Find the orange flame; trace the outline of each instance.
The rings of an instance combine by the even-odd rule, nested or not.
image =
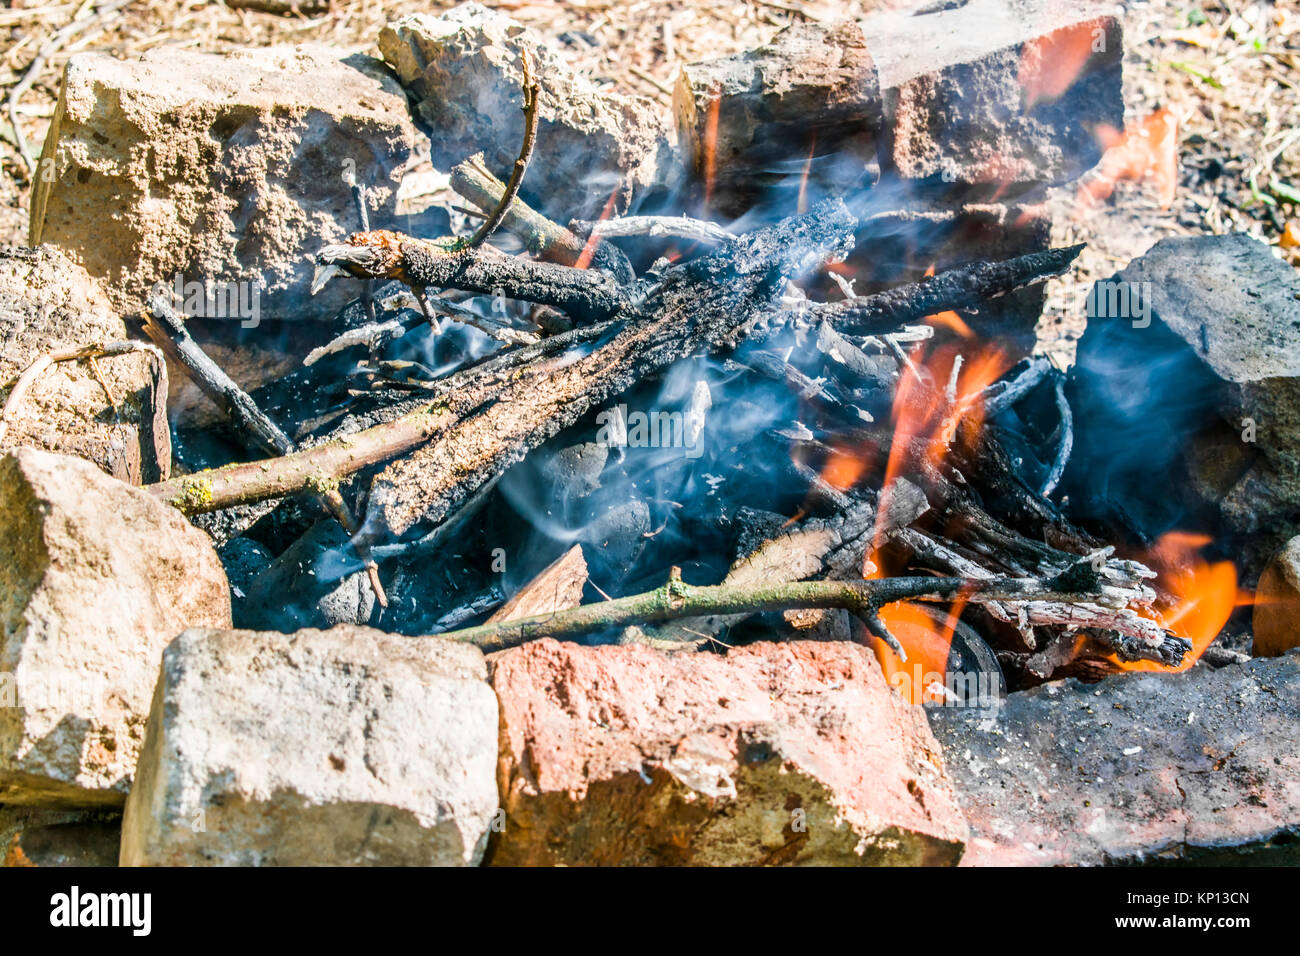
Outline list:
[[[574,264],[576,269],[588,269],[600,242],[600,238],[592,233],[587,239]],[[613,212],[618,194],[622,186],[621,182],[611,193],[603,208],[597,221],[604,221],[610,218]]]
[[[1094,204],[1110,197],[1119,181],[1151,182],[1162,208],[1168,208],[1174,200],[1178,179],[1178,123],[1170,109],[1159,109],[1122,133],[1108,126],[1100,126],[1097,131],[1098,142],[1106,149],[1091,178],[1079,187],[1076,218]]]
[[[983,425],[982,392],[1009,368],[1011,364],[1004,353],[994,347],[980,349],[971,361],[960,364],[963,355],[955,346],[940,346],[927,354],[924,343],[916,343],[911,352],[912,362],[921,375],[905,370],[896,389],[891,415],[894,429],[881,496],[886,495],[894,479],[901,473],[911,446],[919,439],[924,443],[928,461],[936,466],[942,462],[961,422],[965,420],[977,429]]]
[[[1217,637],[1240,600],[1236,569],[1230,560],[1209,564],[1197,553],[1212,541],[1208,536],[1174,531],[1161,536],[1145,560],[1159,575],[1158,581],[1175,599],[1174,606],[1161,613],[1144,614],[1175,634],[1191,641],[1192,649],[1178,666],[1170,667],[1149,661],[1121,662],[1112,655],[1109,659],[1120,669],[1132,671],[1180,672],[1189,669]]]
[[[722,96],[720,90],[715,90],[715,94],[709,105],[702,142],[702,171],[704,179],[704,204],[707,208],[711,202],[716,176],[717,143]]]
[[[1052,102],[1065,93],[1081,74],[1094,53],[1104,52],[1105,28],[1102,20],[1094,20],[1069,26],[1030,41],[1024,45],[1019,66],[1019,82],[1024,91],[1026,108],[1030,110],[1040,102]]]
[[[873,639],[872,648],[887,681],[897,687],[910,704],[940,703],[944,701],[944,681],[956,624],[963,602],[958,601],[941,624],[922,607],[914,603],[898,602],[883,606],[878,616],[907,652],[906,663],[883,640]]]
[[[891,415],[894,430],[880,495],[877,521],[866,579],[884,576],[881,550],[883,543],[879,517],[887,514],[894,481],[904,472],[919,443],[925,456],[934,466],[942,462],[963,420],[978,430],[983,421],[982,392],[1010,366],[1005,354],[994,348],[980,350],[971,361],[959,366],[960,352],[952,346],[940,347],[927,355],[924,343],[917,343],[910,356],[920,375],[906,370],[898,383]],[[913,703],[935,700],[933,688],[921,686],[915,675],[944,675],[956,623],[965,604],[964,598],[955,601],[943,626],[938,626],[930,613],[915,604],[899,602],[882,607],[879,616],[904,649],[909,659],[904,663],[882,640],[873,640],[873,648],[887,679],[902,675],[896,684]]]
[[[844,448],[834,447],[824,464],[821,474],[822,479],[837,490],[847,491],[855,485],[865,472],[867,464],[864,456],[856,455]]]

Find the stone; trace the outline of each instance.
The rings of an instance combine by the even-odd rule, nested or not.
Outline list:
[[[165,651],[140,764],[124,816],[121,865],[475,865],[481,859],[496,812],[497,702],[485,679],[485,662],[477,648],[433,638],[408,638],[359,627],[337,627],[328,631],[305,630],[290,634],[194,629],[181,634]]]
[[[943,190],[976,187],[1000,198],[1074,180],[1097,163],[1102,154],[1096,131],[1100,127],[1123,129],[1122,67],[1123,43],[1121,22],[1109,8],[1091,4],[1068,5],[1049,0],[967,0],[875,13],[859,23],[878,73],[884,116],[882,168],[911,181],[925,180]]]
[[[1080,341],[1067,392],[1075,419],[1075,451],[1061,487],[1076,514],[1107,520],[1119,517],[1151,538],[1174,527],[1237,540],[1242,564],[1257,571],[1300,529],[1300,315],[1300,276],[1261,242],[1243,234],[1165,238],[1115,276],[1098,282],[1090,296],[1088,328]]]
[[[129,61],[98,53],[77,54],[68,60],[56,112],[42,152],[31,203],[30,242],[56,244],[103,282],[117,308],[140,310],[154,283],[211,283],[211,302],[193,298],[194,310],[204,318],[237,321],[247,329],[259,321],[331,316],[358,292],[346,283],[310,297],[311,253],[361,227],[346,173],[367,187],[371,223],[385,223],[394,211],[398,184],[410,158],[416,137],[401,88],[377,59],[320,47],[273,47],[216,55],[161,46]]]
[[[735,55],[684,65],[674,88],[674,113],[681,152],[697,178],[708,181],[712,206],[737,216],[765,193],[808,168],[817,188],[842,194],[861,178],[867,165],[875,161],[882,106],[877,73],[865,38],[857,23],[846,21],[834,24],[802,23],[784,29],[767,45]]]
[[[337,521],[331,518],[316,523],[264,569],[259,571],[247,581],[243,597],[235,602],[235,626],[246,629],[291,632],[307,627],[326,628],[339,624],[363,624],[369,622],[377,607],[374,593],[350,543],[348,534]]]
[[[1252,622],[1253,638],[1252,653],[1256,656],[1275,657],[1300,646],[1300,537],[1295,537],[1274,557],[1261,576],[1255,593]]]
[[[582,646],[545,639],[493,656],[491,680],[501,702],[499,786],[507,819],[489,860],[492,865],[601,865],[956,864],[967,832],[922,711],[905,703],[889,688],[872,653],[855,643],[763,643],[714,654],[667,655],[642,646]]]
[[[963,865],[1023,866],[1129,864],[1169,861],[1229,864],[1235,862],[1300,862],[1300,755],[1293,744],[1300,732],[1300,651],[1283,656],[1213,669],[1199,666],[1181,674],[1128,673],[1088,685],[1072,679],[1009,695],[990,726],[988,713],[945,708],[930,711],[930,719],[972,830]]]
[[[107,473],[133,484],[157,481],[170,476],[170,442],[166,420],[155,421],[155,394],[167,392],[165,383],[156,379],[152,360],[142,352],[98,359],[99,368],[117,403],[113,407],[87,362],[62,362],[44,371],[7,418],[0,447],[27,445],[86,459]],[[55,247],[0,249],[0,408],[9,397],[11,383],[37,358],[49,352],[130,339],[125,323],[92,278]]]
[[[180,513],[146,492],[106,476],[86,461],[22,447],[0,461],[0,804],[79,807],[122,806],[134,772],[162,650],[175,635],[190,625],[229,626],[230,600],[226,577],[207,537],[187,523]]]
[[[115,867],[118,861],[121,824],[121,812],[102,810],[53,810],[41,808],[0,806],[0,867]]]
[[[643,196],[676,181],[681,167],[670,134],[669,119],[651,98],[607,93],[571,69],[531,31],[507,16],[469,2],[436,17],[422,14],[403,16],[381,30],[378,47],[410,93],[418,117],[431,137],[433,164],[444,171],[482,151],[489,169],[505,182],[517,158],[523,138],[521,49],[529,50],[539,87],[539,127],[535,150],[520,193],[531,206],[555,221],[598,218],[612,200],[611,214],[629,213]]]

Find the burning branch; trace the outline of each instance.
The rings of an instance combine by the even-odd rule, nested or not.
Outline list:
[[[885,330],[941,312],[978,306],[986,300],[1010,293],[1061,274],[1069,268],[1085,245],[1077,245],[1038,252],[999,262],[980,261],[946,271],[921,282],[898,286],[879,293],[815,307],[815,317],[829,320],[838,327],[871,332]]]
[[[652,591],[555,613],[490,624],[442,634],[438,638],[474,644],[488,653],[542,638],[571,639],[602,630],[640,624],[654,624],[687,617],[740,614],[801,609],[843,608],[861,620],[870,630],[900,651],[901,647],[878,619],[879,608],[898,601],[950,602],[961,595],[972,603],[1041,601],[1082,604],[1094,596],[1087,591],[1061,590],[1062,580],[1001,577],[989,580],[930,577],[905,577],[850,581],[807,581],[776,584],[725,584],[700,588],[682,582],[679,569],[674,567],[666,584]]]

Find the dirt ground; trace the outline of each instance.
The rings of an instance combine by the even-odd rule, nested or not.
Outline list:
[[[1087,241],[1090,245],[1073,273],[1053,283],[1040,332],[1042,348],[1067,358],[1082,325],[1082,294],[1095,278],[1110,274],[1165,235],[1246,231],[1275,246],[1295,266],[1300,262],[1300,0],[1269,2],[1130,0],[1125,5],[1127,131],[1140,136],[1145,118],[1162,109],[1176,123],[1177,181],[1171,203],[1163,203],[1158,174],[1139,182],[1119,182],[1111,196],[1081,205],[1076,188],[1057,193],[1059,242]],[[127,57],[164,44],[209,51],[282,43],[321,43],[372,49],[381,24],[400,14],[452,6],[439,0],[333,0],[320,12],[277,14],[198,0],[98,0],[40,3],[12,0],[0,12],[0,85],[8,106],[0,117],[0,243],[22,243],[26,237],[30,180],[12,120],[31,155],[37,155],[55,106],[62,67],[70,55],[92,49]],[[857,16],[898,0],[817,1],[813,0],[577,0],[540,3],[489,3],[549,36],[572,65],[611,87],[658,97],[667,105],[679,64],[757,46],[794,21]],[[285,0],[236,0],[270,6]]]

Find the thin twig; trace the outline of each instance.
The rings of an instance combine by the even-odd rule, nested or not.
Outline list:
[[[38,356],[12,383],[12,389],[0,413],[0,443],[3,442],[9,419],[38,377],[47,369],[58,363],[82,360],[88,360],[140,351],[150,354],[154,361],[165,368],[165,362],[161,352],[155,347],[147,343],[131,341],[117,341],[107,343],[50,352]],[[110,405],[115,405],[112,393],[101,375],[97,380],[108,396]]]
[[[146,330],[154,340],[188,371],[196,383],[237,425],[237,432],[253,449],[282,457],[298,451],[297,446],[203,350],[191,336],[164,296],[156,295],[150,298],[145,316]],[[337,487],[337,483],[318,482],[312,487],[316,497],[351,536],[359,528]],[[358,551],[380,607],[387,607],[387,597],[378,576],[377,564],[359,544]]]
[[[1054,385],[1054,396],[1060,419],[1060,440],[1053,465],[1039,492],[1043,498],[1047,498],[1056,488],[1064,473],[1072,452],[1073,440],[1073,415],[1064,388],[1065,378],[1063,374],[1057,373]]]
[[[642,236],[657,237],[672,237],[712,243],[733,241],[735,236],[720,225],[709,221],[683,216],[630,216],[596,221],[576,220],[570,223],[570,229],[577,234],[590,237],[605,238]]]
[[[1055,589],[1055,579],[1045,581],[1033,578],[998,578],[982,580],[964,578],[912,577],[848,581],[805,581],[776,584],[693,586],[683,582],[676,567],[667,584],[652,591],[563,611],[440,634],[438,638],[474,644],[485,651],[496,651],[541,638],[570,639],[600,630],[656,623],[687,617],[804,609],[843,608],[863,620],[874,634],[888,633],[876,615],[881,606],[902,600],[946,602],[960,596],[973,603],[1038,600],[1069,603],[1086,602],[1094,596],[1087,592],[1063,592]]]
[[[503,195],[495,210],[479,227],[470,239],[468,244],[470,249],[480,247],[500,226],[519,191],[535,144],[538,125],[538,105],[539,85],[534,77],[529,53],[525,48],[521,53],[523,76],[523,108],[525,119],[525,132],[522,146]]]

